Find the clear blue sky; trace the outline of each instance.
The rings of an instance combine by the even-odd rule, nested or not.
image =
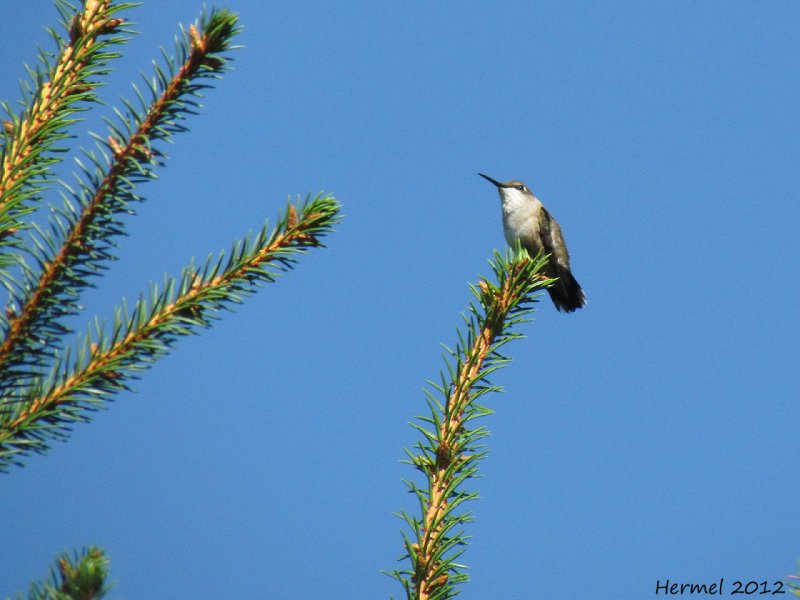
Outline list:
[[[795,570],[800,553],[798,459],[800,448],[798,409],[800,198],[800,4],[794,2],[550,3],[270,3],[230,0],[245,26],[234,70],[208,95],[205,108],[171,149],[169,165],[151,185],[108,276],[85,299],[88,313],[109,317],[113,305],[196,257],[230,247],[233,240],[275,215],[288,196],[329,190],[343,202],[346,218],[323,249],[200,336],[184,340],[129,392],[62,443],[0,479],[0,598],[25,589],[65,549],[100,543],[111,555],[116,598],[200,598],[338,599],[399,597],[402,589],[378,570],[394,568],[402,549],[396,510],[415,507],[400,480],[413,472],[399,461],[416,436],[406,423],[425,409],[421,388],[441,367],[439,342],[452,344],[476,274],[487,272],[487,257],[504,245],[497,192],[476,173],[526,181],[560,221],[590,305],[574,315],[558,314],[546,299],[520,341],[507,348],[515,360],[493,378],[506,389],[487,402],[497,413],[484,422],[492,432],[465,563],[472,568],[463,599],[640,599],[654,597],[656,581],[779,580]],[[199,11],[199,2],[147,2],[130,14],[139,30],[103,93],[109,102],[128,92],[128,84]],[[1,98],[18,99],[18,80],[56,14],[48,1],[18,4],[0,24]]]

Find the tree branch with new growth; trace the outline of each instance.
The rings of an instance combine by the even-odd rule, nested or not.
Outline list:
[[[405,559],[410,560],[410,568],[387,573],[403,584],[407,598],[417,600],[439,600],[454,597],[458,592],[457,586],[466,581],[465,566],[455,562],[466,549],[467,537],[461,527],[472,520],[471,512],[463,510],[464,503],[478,497],[477,492],[464,490],[465,481],[476,476],[479,461],[487,454],[480,441],[488,434],[484,426],[472,427],[473,421],[493,412],[479,403],[483,395],[501,389],[489,382],[489,376],[510,361],[498,351],[511,340],[521,337],[512,327],[528,320],[538,293],[554,282],[541,274],[547,257],[532,258],[519,247],[503,256],[497,252],[490,263],[497,283],[481,276],[477,286],[470,286],[477,303],[472,302],[464,319],[467,327],[466,336],[458,331],[458,343],[453,350],[446,348],[446,372],[441,373],[441,384],[429,382],[441,398],[425,390],[430,416],[420,417],[412,425],[423,437],[411,450],[407,450],[408,460],[424,477],[424,486],[409,480],[405,482],[418,501],[420,510],[418,517],[403,510],[399,515],[411,529],[411,535],[404,533]]]
[[[119,13],[136,5],[108,0],[82,0],[78,9],[67,0],[55,0],[64,32],[49,30],[57,49],[40,52],[38,67],[28,70],[30,80],[23,82],[22,109],[17,112],[7,103],[0,103],[6,114],[0,129],[0,281],[7,291],[5,310],[0,312],[0,471],[7,471],[31,453],[45,453],[51,440],[65,438],[74,423],[88,421],[91,411],[97,410],[170,350],[178,338],[209,327],[222,309],[228,309],[293,267],[309,248],[318,247],[340,218],[340,205],[332,196],[321,194],[288,205],[273,229],[268,225],[234,243],[230,252],[210,257],[197,267],[191,261],[178,278],[166,276],[162,285],[152,285],[129,310],[125,300],[114,312],[110,328],[96,318],[89,320],[88,332],[75,340],[67,320],[81,313],[80,297],[115,257],[116,239],[125,234],[124,215],[134,215],[133,204],[144,200],[138,190],[167,160],[162,146],[177,133],[186,131],[185,118],[198,112],[203,91],[228,70],[233,40],[240,31],[238,16],[224,8],[206,11],[176,39],[175,53],[145,79],[144,92],[134,85],[135,101],[121,100],[125,110],[114,109],[116,120],[106,119],[108,134],[94,136],[96,149],[84,152],[85,164],[77,160],[81,173],[72,187],[60,181],[62,205],[51,205],[46,227],[33,214],[56,179],[54,167],[67,149],[60,146],[89,103],[98,101],[95,91],[110,70],[108,63],[121,55],[115,48],[127,41],[126,21]],[[33,600],[78,598],[99,600],[107,591],[108,558],[101,549],[92,547],[72,555],[59,555],[47,581],[32,584],[28,596]]]
[[[152,284],[129,311],[124,302],[115,312],[110,329],[91,319],[88,333],[69,344],[72,332],[66,320],[81,313],[80,297],[115,257],[116,239],[126,232],[122,216],[132,214],[134,203],[144,201],[138,190],[167,161],[162,146],[185,128],[185,119],[198,111],[203,91],[228,70],[233,39],[240,30],[237,16],[226,9],[210,9],[178,36],[175,53],[145,81],[144,93],[134,86],[135,102],[122,101],[126,111],[115,110],[116,120],[106,120],[110,133],[96,137],[96,150],[83,152],[87,159],[75,190],[64,184],[63,206],[52,208],[48,227],[26,222],[27,238],[0,248],[0,264],[17,264],[17,277],[0,276],[8,292],[6,307],[0,315],[0,472],[29,454],[46,452],[49,440],[65,438],[73,423],[85,421],[115,393],[129,388],[131,380],[166,353],[177,338],[209,325],[217,313],[293,266],[299,254],[318,245],[339,219],[339,204],[328,194],[289,205],[273,231],[266,224],[257,234],[236,242],[228,257],[209,258],[198,269],[191,263],[178,278],[167,278],[161,287]],[[31,76],[37,87],[20,116],[9,113],[0,180],[0,191],[8,201],[0,210],[9,220],[26,213],[43,176],[51,177],[52,160],[44,150],[67,136],[66,127],[74,124],[75,96],[91,100],[97,77],[108,73],[109,44],[125,41],[118,34],[124,20],[114,14],[131,4],[116,5],[109,1],[86,0],[81,8],[70,13],[68,3],[58,0],[67,37],[51,32],[61,51],[52,69],[47,61]]]

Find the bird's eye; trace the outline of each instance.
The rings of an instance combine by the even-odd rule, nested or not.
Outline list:
[[[526,188],[525,187],[523,184],[521,184],[514,187],[520,191],[525,191]]]

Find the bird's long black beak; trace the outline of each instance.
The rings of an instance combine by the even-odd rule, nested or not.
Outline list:
[[[505,186],[503,184],[488,176],[484,174],[480,173],[478,173],[479,175],[493,184],[497,187],[500,188]]]

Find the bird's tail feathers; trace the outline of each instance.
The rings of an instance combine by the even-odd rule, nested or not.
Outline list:
[[[552,286],[548,288],[548,292],[557,310],[569,313],[585,306],[586,302],[586,297],[581,287],[570,271],[562,268],[558,270],[558,279]]]

